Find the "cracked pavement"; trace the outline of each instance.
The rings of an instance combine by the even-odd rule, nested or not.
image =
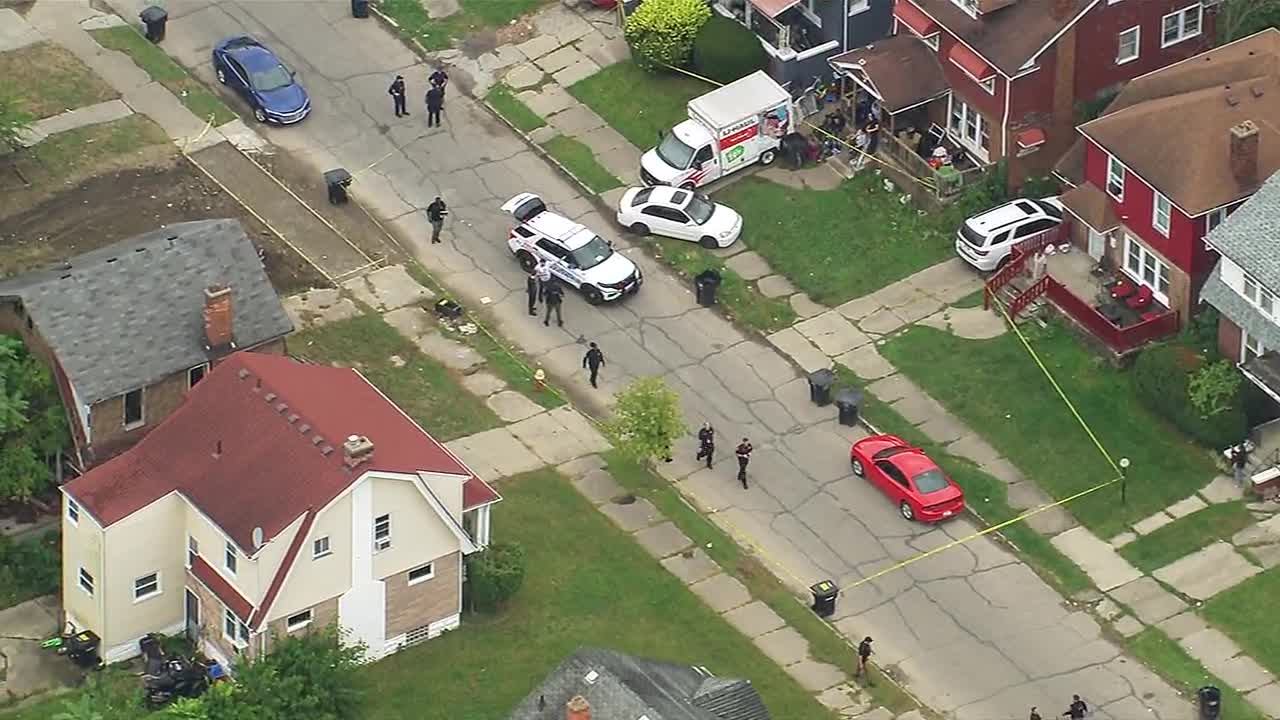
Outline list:
[[[427,130],[421,101],[427,70],[421,62],[374,20],[352,20],[344,2],[170,0],[166,50],[211,83],[208,49],[223,36],[246,31],[264,41],[294,67],[313,98],[313,115],[297,127],[259,129],[275,146],[310,164],[318,172],[342,165],[357,176],[351,191],[387,224],[465,305],[490,308],[500,333],[524,349],[596,411],[634,376],[660,375],[680,394],[690,427],[709,419],[719,431],[717,466],[709,472],[695,464],[692,437],[676,447],[676,461],[660,468],[688,497],[739,540],[756,548],[786,583],[799,591],[824,578],[844,585],[977,529],[965,518],[935,528],[905,523],[883,496],[849,473],[848,445],[864,433],[836,424],[834,409],[812,406],[805,381],[782,355],[696,303],[687,283],[673,277],[617,231],[614,222],[503,125],[452,86],[446,104],[443,128]],[[889,668],[926,704],[951,718],[981,720],[1024,717],[1033,704],[1051,714],[1077,692],[1098,709],[1097,718],[1193,718],[1192,706],[1141,664],[1125,657],[1088,612],[1072,606],[999,544],[983,537],[842,594],[833,622],[848,639],[874,636],[878,663]],[[565,328],[545,328],[525,313],[524,277],[504,245],[511,220],[497,207],[516,192],[537,191],[556,209],[608,237],[646,272],[646,285],[623,303],[593,309],[573,294],[565,300]],[[591,392],[580,366],[587,339],[599,342],[607,358],[600,391]],[[453,210],[440,245],[431,245],[423,208],[439,193]],[[743,492],[735,481],[731,449],[745,435],[756,445],[750,469],[752,488]],[[386,87],[397,72],[408,79],[411,117],[394,119]],[[122,16],[134,19],[142,3],[111,0]]]

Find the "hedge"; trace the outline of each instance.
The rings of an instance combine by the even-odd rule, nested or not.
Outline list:
[[[1241,398],[1237,398],[1228,410],[1205,419],[1191,403],[1188,393],[1190,376],[1212,359],[1188,347],[1174,342],[1151,347],[1141,352],[1132,368],[1131,377],[1136,394],[1147,408],[1166,419],[1195,441],[1211,449],[1220,450],[1240,442],[1246,435],[1248,427]]]
[[[734,20],[718,15],[711,18],[698,33],[693,46],[693,65],[698,73],[710,79],[726,84],[767,67],[767,55],[755,36],[749,29]]]

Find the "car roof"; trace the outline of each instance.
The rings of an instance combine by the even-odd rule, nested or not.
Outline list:
[[[659,203],[669,207],[678,208],[682,208],[687,205],[692,195],[691,191],[670,186],[653,186],[652,191],[647,204],[654,204]]]
[[[900,453],[891,457],[890,461],[909,477],[913,477],[923,472],[940,469],[924,452],[915,451]]]
[[[1043,216],[1045,213],[1033,203],[1024,199],[1012,201],[982,213],[968,220],[968,224],[975,229],[985,232],[1001,229],[1029,218]]]
[[[267,70],[281,64],[279,60],[271,51],[248,36],[244,36],[232,41],[225,47],[226,52],[240,62],[247,70],[254,71]]]
[[[586,244],[596,234],[582,225],[551,211],[545,210],[524,222],[525,226],[546,237],[558,242],[569,250],[573,250]]]

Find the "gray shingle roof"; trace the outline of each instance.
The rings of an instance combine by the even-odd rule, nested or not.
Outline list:
[[[1257,192],[1232,213],[1229,218],[1211,232],[1205,239],[1221,253],[1230,258],[1264,286],[1274,291],[1280,291],[1280,172],[1276,172],[1262,185]]]
[[[1280,327],[1263,316],[1259,310],[1223,282],[1220,275],[1222,261],[1220,259],[1201,289],[1200,298],[1217,309],[1237,326],[1244,329],[1251,337],[1259,339],[1265,348],[1280,348]]]
[[[567,702],[577,694],[586,699],[591,707],[591,720],[723,720],[770,720],[770,715],[749,680],[716,678],[703,669],[634,657],[606,649],[582,648],[563,662],[514,709],[508,720],[563,720]]]
[[[237,220],[208,220],[175,224],[77,256],[64,265],[0,280],[0,298],[19,298],[41,334],[58,358],[81,402],[91,404],[149,384],[212,359],[205,349],[203,314],[205,288],[219,283],[231,286],[235,347],[244,349],[290,333],[293,327],[267,277],[258,254]]]

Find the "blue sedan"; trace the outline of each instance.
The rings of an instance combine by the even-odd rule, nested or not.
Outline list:
[[[299,122],[310,113],[311,103],[305,90],[296,80],[295,73],[286,68],[276,55],[257,41],[246,35],[224,39],[215,45],[212,52],[212,60],[218,81],[236,90],[248,103],[258,121],[285,125]]]

